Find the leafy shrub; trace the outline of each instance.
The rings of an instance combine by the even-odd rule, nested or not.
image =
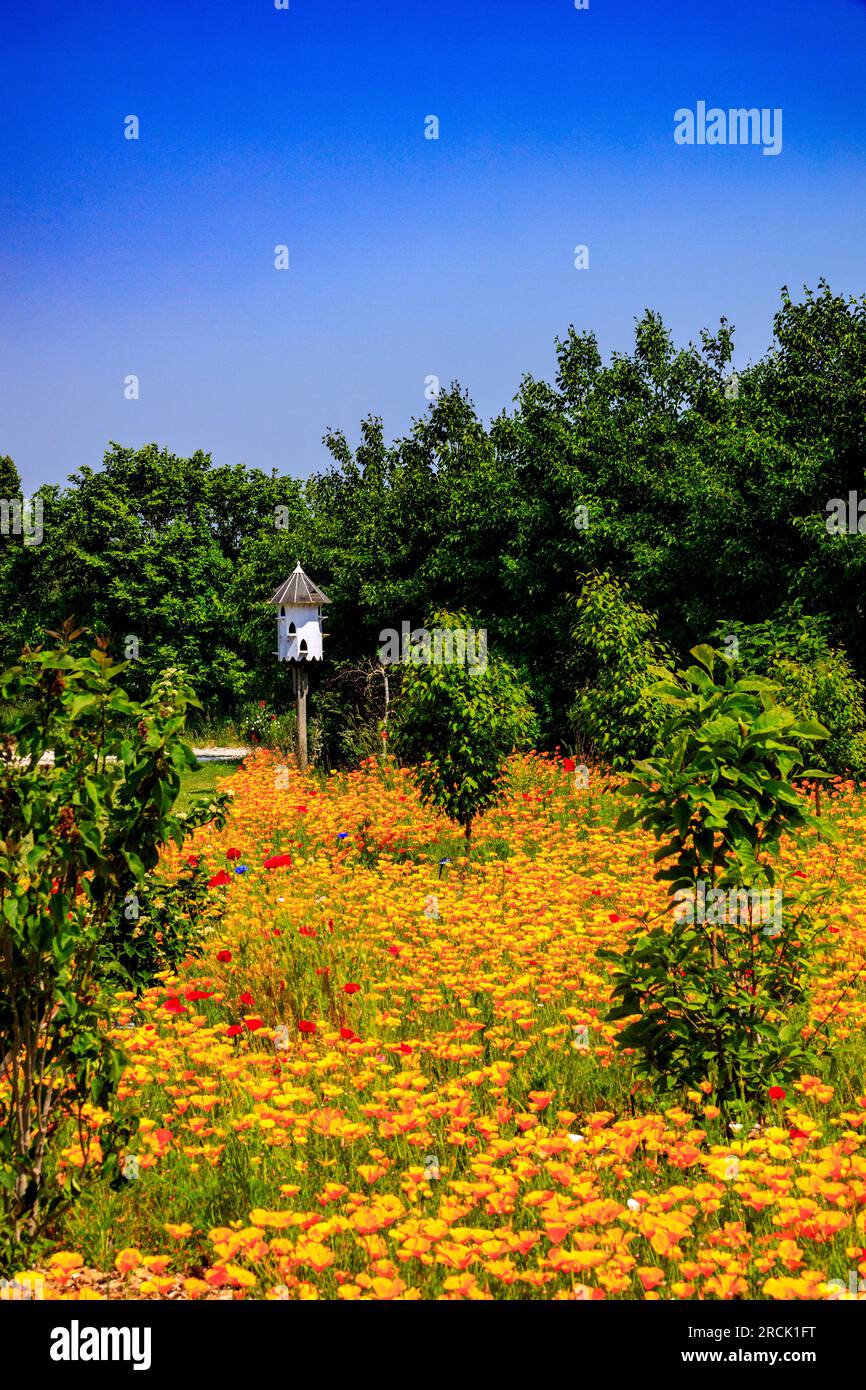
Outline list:
[[[609,1020],[631,1019],[618,1036],[619,1045],[639,1052],[639,1072],[663,1091],[709,1079],[722,1104],[766,1098],[768,1086],[815,1064],[797,1009],[806,996],[810,934],[805,927],[814,895],[798,893],[784,904],[771,929],[754,910],[755,895],[775,889],[774,863],[784,837],[801,838],[807,830],[823,827],[791,785],[792,776],[823,775],[804,766],[802,746],[827,737],[821,724],[803,721],[777,703],[777,689],[767,680],[736,678],[733,662],[709,647],[695,647],[695,664],[653,691],[672,711],[663,729],[663,754],[636,764],[626,790],[636,802],[620,816],[619,828],[641,825],[660,841],[655,862],[674,861],[655,875],[666,884],[675,910],[673,924],[636,931],[618,961]],[[719,896],[734,892],[739,910],[720,922]],[[710,915],[698,912],[702,886],[714,909]]]
[[[779,684],[780,700],[803,720],[818,720],[828,728],[829,738],[814,760],[820,769],[862,777],[866,774],[866,686],[857,676],[844,649],[831,647],[827,635],[825,618],[804,615],[797,604],[784,613],[759,625],[733,624],[717,629],[716,639],[736,639],[737,662],[744,673],[765,676]]]
[[[131,700],[118,681],[126,666],[114,663],[101,639],[87,657],[73,652],[77,634],[68,623],[52,649],[25,650],[16,664],[0,674],[0,1058],[0,1226],[14,1242],[35,1234],[65,1197],[46,1197],[46,1168],[54,1138],[65,1121],[80,1121],[85,1103],[107,1106],[120,1071],[122,1057],[107,1035],[106,946],[117,926],[121,906],[157,865],[161,845],[171,839],[180,845],[193,827],[223,813],[221,797],[179,815],[172,812],[183,770],[194,765],[193,751],[183,740],[185,710],[198,702],[173,671],[164,672],[142,704]],[[111,1162],[110,1125],[101,1132],[103,1148]]]
[[[627,585],[606,572],[587,575],[576,605],[577,621],[572,633],[581,656],[589,669],[590,677],[577,696],[572,712],[580,742],[586,740],[615,765],[650,752],[656,744],[664,716],[663,704],[655,697],[647,694],[647,687],[657,678],[659,669],[672,666],[672,654],[657,635],[657,619],[629,598]]]
[[[129,895],[114,916],[99,951],[100,970],[106,981],[116,979],[118,988],[141,990],[151,984],[158,971],[177,968],[185,958],[201,954],[205,940],[218,928],[225,906],[223,895],[214,895],[208,888],[208,872],[198,863],[186,863],[174,879],[155,871],[147,874],[139,892]]]

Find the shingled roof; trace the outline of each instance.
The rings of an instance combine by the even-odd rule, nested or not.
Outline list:
[[[288,579],[277,588],[269,601],[271,604],[295,606],[300,605],[318,606],[332,602],[307,576],[298,561],[295,569]]]

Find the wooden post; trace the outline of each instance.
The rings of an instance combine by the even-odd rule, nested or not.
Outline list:
[[[307,711],[307,696],[309,685],[308,672],[305,661],[293,664],[293,680],[296,697],[298,753],[298,765],[300,773],[306,773],[308,766]]]

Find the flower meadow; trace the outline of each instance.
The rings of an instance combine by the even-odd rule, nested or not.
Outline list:
[[[837,782],[825,808],[841,835],[784,858],[782,875],[834,886],[822,917],[809,1024],[829,1043],[822,1072],[780,1086],[768,1077],[766,1105],[733,1129],[706,1088],[660,1098],[635,1079],[631,1058],[615,1045],[618,1024],[605,1023],[612,967],[599,950],[622,948],[642,915],[666,909],[648,836],[613,829],[621,801],[615,780],[596,769],[581,788],[567,759],[529,755],[512,759],[508,794],[476,825],[473,857],[468,863],[453,825],[422,807],[407,772],[371,760],[352,773],[310,774],[278,786],[273,756],[258,751],[230,781],[233,809],[223,831],[207,826],[163,858],[170,874],[196,862],[220,906],[199,953],[141,995],[118,993],[114,1031],[128,1058],[118,1096],[129,1136],[120,1183],[100,1178],[100,1133],[109,1116],[93,1107],[63,1150],[55,1182],[85,1179],[84,1194],[38,1266],[47,1298],[779,1300],[866,1298],[866,1085],[863,1074],[866,1015],[866,804],[850,784]]]

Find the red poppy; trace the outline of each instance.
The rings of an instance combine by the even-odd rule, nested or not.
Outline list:
[[[771,1086],[768,1093],[770,1099],[774,1101],[783,1100],[786,1096],[786,1089],[780,1086]]]
[[[354,1031],[354,1030],[348,1027],[344,1027],[340,1029],[340,1038],[347,1041],[355,1040],[357,1036]]]
[[[238,860],[241,856],[241,852],[239,848],[231,847],[226,852],[226,858],[230,860]]]
[[[618,923],[623,919],[616,913],[610,913],[609,916],[609,921],[612,923]]]
[[[198,866],[199,862],[199,857],[194,855],[187,856],[186,862],[190,867],[194,868]]]
[[[231,1037],[237,1036],[243,1032],[242,1026],[237,1024],[229,1026],[226,1030],[226,1036]]]
[[[569,772],[573,772],[577,766],[573,758],[568,757],[563,759],[562,766],[564,771]]]
[[[399,1046],[399,1050],[401,1054],[405,1055],[409,1055],[413,1053],[413,1048],[405,1042],[401,1042]]]
[[[171,1131],[166,1128],[159,1128],[154,1131],[154,1136],[159,1144],[164,1146],[172,1142],[174,1137]]]
[[[217,953],[217,960],[222,963],[229,963],[232,959],[232,954],[230,950],[222,950]]]
[[[224,886],[228,884],[232,881],[231,876],[223,868],[208,881],[208,887]]]
[[[185,991],[184,997],[189,1002],[194,1002],[212,997],[213,992],[192,988]]]
[[[807,875],[802,871],[799,870],[795,871],[793,876],[802,879],[806,879]]]
[[[301,1020],[298,1025],[301,1032],[311,1034],[316,1032],[316,1026],[315,1022],[307,1020]]]
[[[343,986],[343,990],[346,994],[351,995],[359,992],[361,986],[356,983],[348,983]]]
[[[246,1027],[251,1033],[263,1027],[263,1020],[257,1017],[251,1017],[249,1018],[245,1018],[244,1023]]]
[[[252,994],[249,992],[244,992],[239,997],[241,1003],[251,1006],[254,1002]]]
[[[399,948],[395,945],[391,945],[388,949],[390,954],[395,957],[399,957],[400,952]]]
[[[269,857],[264,860],[264,867],[269,870],[272,869],[291,866],[292,860],[290,855],[286,854],[277,854]]]
[[[299,805],[295,808],[298,813],[303,814],[307,812],[307,805]]]
[[[180,1014],[187,1011],[185,1007],[176,996],[166,1001],[164,1007],[166,1011],[172,1014]]]
[[[303,936],[315,939],[317,934],[314,928],[307,925],[302,925],[299,929],[299,934]]]
[[[789,1137],[792,1139],[807,1139],[808,1135],[803,1131],[797,1128],[793,1128],[789,1130]]]

